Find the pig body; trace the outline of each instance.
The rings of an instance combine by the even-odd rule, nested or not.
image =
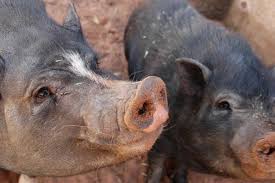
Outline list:
[[[158,182],[163,172],[163,164],[167,158],[176,159],[175,181],[184,182],[186,177],[186,170],[190,168],[197,171],[239,178],[266,179],[275,179],[274,155],[273,151],[274,145],[274,85],[272,81],[272,72],[263,66],[246,41],[238,35],[228,31],[224,28],[205,19],[199,14],[185,1],[173,0],[151,0],[135,11],[130,18],[125,35],[125,50],[129,65],[129,73],[132,79],[139,80],[148,75],[160,76],[165,82],[168,88],[168,96],[170,108],[170,124],[152,150],[150,161],[153,168],[149,182]]]
[[[86,172],[98,168],[120,162],[149,150],[161,131],[162,125],[167,119],[167,109],[165,85],[158,77],[151,77],[141,82],[135,83],[124,81],[113,80],[111,75],[107,75],[97,67],[97,60],[95,52],[91,49],[85,40],[75,8],[71,5],[63,25],[58,25],[47,16],[43,2],[39,0],[0,0],[0,71],[1,75],[0,140],[0,167],[5,169],[32,176],[66,176]]]

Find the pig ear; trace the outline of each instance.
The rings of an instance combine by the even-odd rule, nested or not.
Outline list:
[[[193,94],[197,92],[202,90],[207,82],[208,82],[210,75],[211,77],[211,72],[209,68],[198,61],[190,58],[178,58],[180,59],[176,59],[178,75],[179,75],[181,82],[183,82],[183,86],[180,86],[190,94]]]
[[[70,2],[68,10],[67,15],[65,18],[63,25],[65,28],[75,32],[78,32],[82,34],[82,30],[80,20],[75,8],[74,4]]]

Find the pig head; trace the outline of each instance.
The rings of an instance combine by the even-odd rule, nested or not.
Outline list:
[[[179,60],[181,66],[178,67],[181,78],[189,78],[181,80],[183,88],[179,89],[179,96],[186,96],[185,104],[181,104],[177,102],[178,109],[175,109],[181,122],[178,126],[178,136],[181,149],[181,153],[192,157],[192,162],[187,158],[185,163],[194,169],[208,173],[213,173],[237,178],[269,180],[275,178],[274,153],[275,142],[274,109],[274,99],[275,95],[274,78],[272,72],[257,63],[257,58],[250,57],[249,62],[255,62],[242,64],[238,63],[238,67],[230,65],[226,62],[222,65],[215,64],[215,69],[209,69],[210,67],[193,60],[184,58]],[[200,100],[187,100],[191,96]],[[184,108],[179,106],[187,105],[191,108]],[[186,117],[186,113],[192,113],[194,114]],[[185,135],[179,135],[186,131]],[[224,56],[224,60],[229,59]],[[249,58],[247,54],[245,58]]]
[[[147,152],[151,147],[161,132],[164,123],[168,117],[165,83],[157,77],[148,77],[139,82],[133,82],[114,80],[112,76],[106,74],[98,68],[96,54],[88,45],[83,35],[79,19],[73,6],[71,5],[63,25],[58,25],[47,16],[43,3],[39,0],[10,0],[4,1],[0,0],[0,68],[1,82],[0,91],[1,95],[0,104],[0,167],[31,176],[66,176],[86,172],[91,170],[123,161],[137,155]]]

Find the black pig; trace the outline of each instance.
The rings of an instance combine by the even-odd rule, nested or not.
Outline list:
[[[136,10],[130,18],[125,35],[125,50],[129,65],[129,72],[132,79],[139,80],[148,75],[155,75],[164,79],[168,88],[168,99],[170,107],[170,125],[156,144],[151,154],[153,171],[149,181],[158,182],[163,170],[162,165],[166,158],[176,158],[177,169],[174,177],[175,181],[184,182],[186,170],[190,168],[196,171],[216,174],[238,178],[275,179],[275,109],[274,98],[275,94],[272,79],[272,72],[263,66],[246,41],[238,35],[229,31],[215,23],[205,19],[183,0],[149,0],[143,6]]]
[[[140,82],[116,81],[102,72],[97,66],[96,54],[88,45],[81,30],[79,19],[73,6],[69,8],[68,14],[62,26],[57,24],[47,16],[43,2],[39,0],[0,0],[0,68],[1,82],[0,91],[1,95],[0,106],[0,167],[5,169],[32,176],[64,176],[77,174],[123,161],[132,157],[148,151],[159,135],[168,116],[165,85],[163,81],[156,77],[149,77]]]

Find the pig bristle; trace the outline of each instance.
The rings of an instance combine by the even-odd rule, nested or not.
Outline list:
[[[145,58],[148,56],[149,52],[150,51],[146,50],[144,55],[144,59]]]
[[[76,75],[81,76],[88,78],[93,81],[97,84],[100,84],[106,86],[108,81],[99,75],[95,73],[91,70],[90,70],[85,66],[85,62],[84,61],[80,56],[78,53],[72,52],[66,52],[64,55],[64,56],[71,64],[70,68]]]

